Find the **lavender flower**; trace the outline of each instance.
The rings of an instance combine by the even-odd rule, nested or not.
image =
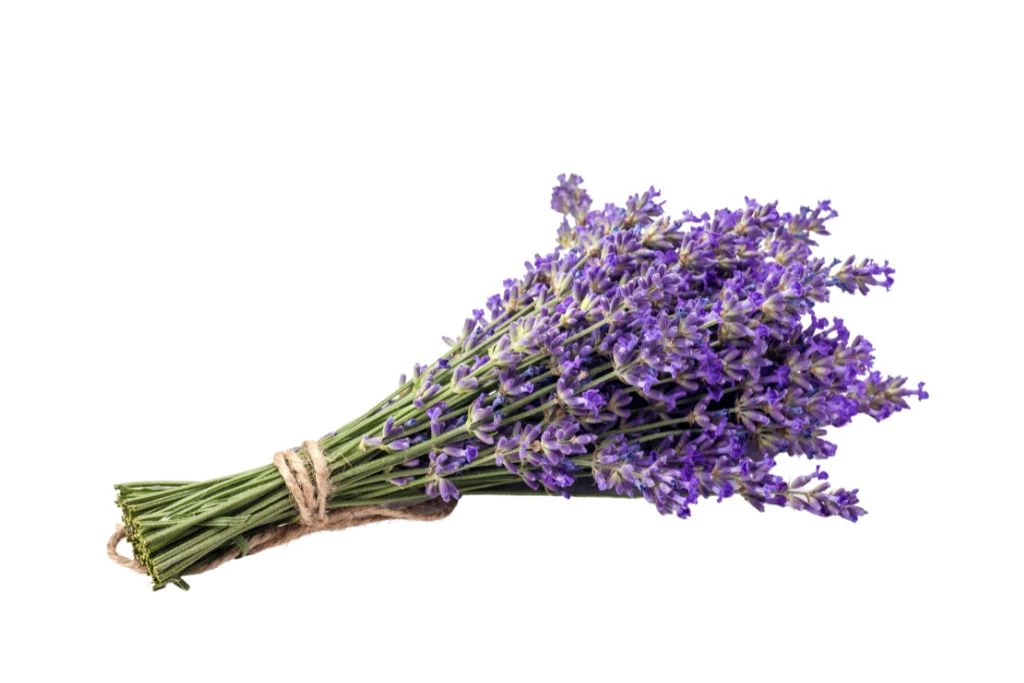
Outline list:
[[[922,386],[906,390],[904,377],[885,377],[873,369],[873,347],[861,336],[852,336],[841,320],[816,317],[815,304],[828,300],[830,288],[851,293],[892,286],[893,268],[868,259],[827,262],[812,255],[816,237],[829,234],[827,223],[838,215],[827,201],[791,214],[747,198],[742,209],[667,217],[655,187],[629,198],[624,208],[609,204],[595,211],[578,175],[562,175],[552,193],[552,208],[567,218],[559,230],[560,249],[527,263],[524,278],[506,281],[504,291],[488,299],[489,321],[476,311],[459,337],[487,350],[484,357],[456,339],[443,365],[414,369],[418,400],[465,395],[465,417],[442,422],[438,408],[427,410],[430,440],[471,439],[483,456],[459,459],[456,471],[434,465],[438,479],[427,483],[426,495],[442,495],[442,481],[493,464],[528,488],[566,495],[583,487],[650,500],[661,512],[685,516],[701,496],[723,500],[739,495],[755,506],[780,505],[856,520],[862,513],[853,490],[802,487],[811,481],[798,479],[788,485],[771,472],[779,453],[829,459],[837,452],[827,433],[863,413],[880,420],[907,407],[907,397],[927,398]],[[456,495],[446,484],[444,495]]]

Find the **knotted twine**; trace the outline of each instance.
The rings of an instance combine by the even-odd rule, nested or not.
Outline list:
[[[317,440],[305,441],[302,453],[292,449],[276,452],[273,462],[288,489],[299,518],[298,522],[270,527],[245,538],[244,542],[228,548],[183,573],[189,576],[206,572],[240,556],[249,555],[284,544],[311,533],[324,530],[338,530],[393,519],[432,521],[444,518],[454,510],[455,502],[445,503],[437,498],[410,504],[402,503],[346,507],[328,511],[327,505],[330,494],[330,468]],[[146,566],[134,558],[128,558],[118,553],[117,544],[127,536],[123,524],[118,524],[107,544],[107,554],[115,563],[143,574],[148,574]]]

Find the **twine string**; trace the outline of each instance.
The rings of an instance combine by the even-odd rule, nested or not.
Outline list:
[[[328,464],[318,442],[310,440],[304,443],[305,457],[294,450],[279,451],[274,455],[273,463],[283,478],[291,494],[302,524],[307,526],[318,527],[326,523],[326,507],[330,483],[330,473]],[[310,477],[306,462],[312,466],[314,476]]]
[[[194,575],[208,571],[238,557],[254,554],[320,530],[339,530],[392,519],[432,521],[444,518],[454,510],[455,502],[446,503],[437,498],[409,504],[399,503],[346,507],[331,510],[327,507],[330,495],[330,468],[318,441],[305,441],[300,452],[292,449],[276,453],[273,462],[289,491],[299,518],[298,522],[269,527],[244,538],[243,542],[228,548],[186,571],[185,575]],[[139,573],[148,574],[147,567],[136,559],[123,556],[117,550],[118,543],[128,536],[124,526],[118,523],[107,544],[107,554],[116,563]]]

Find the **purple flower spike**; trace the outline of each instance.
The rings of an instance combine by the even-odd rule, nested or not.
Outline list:
[[[827,260],[813,254],[818,240],[828,235],[837,213],[827,200],[788,212],[746,197],[740,208],[666,216],[660,192],[653,187],[629,197],[622,207],[607,203],[597,210],[577,174],[562,174],[552,192],[551,207],[562,216],[556,251],[529,260],[522,278],[505,280],[502,289],[469,317],[443,357],[431,365],[413,367],[411,389],[393,401],[400,420],[383,408],[374,434],[362,438],[362,448],[385,454],[403,449],[430,461],[423,494],[448,500],[492,486],[567,496],[589,490],[648,500],[659,512],[686,518],[701,498],[743,499],[759,510],[778,505],[856,521],[864,514],[855,489],[833,489],[820,467],[788,482],[773,472],[777,456],[790,455],[819,460],[837,455],[829,433],[864,413],[879,421],[908,408],[910,398],[928,399],[923,383],[909,389],[905,377],[884,375],[874,368],[874,348],[863,336],[852,333],[841,318],[823,318],[815,308],[835,291],[866,294],[877,287],[891,288],[894,270],[888,262],[865,259]]]

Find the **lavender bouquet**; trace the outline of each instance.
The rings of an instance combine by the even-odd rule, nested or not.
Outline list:
[[[115,486],[124,522],[107,546],[112,558],[150,576],[156,589],[171,583],[187,588],[182,577],[320,529],[335,529],[389,518],[436,519],[449,513],[460,496],[478,494],[592,495],[644,498],[659,512],[685,518],[702,498],[741,498],[760,511],[770,504],[855,521],[864,514],[855,489],[832,488],[820,466],[788,482],[773,472],[779,453],[821,460],[836,454],[826,428],[843,426],[861,412],[879,421],[907,407],[907,397],[928,398],[922,384],[908,389],[905,377],[884,375],[872,369],[872,345],[838,320],[816,317],[814,304],[827,301],[833,288],[849,294],[892,285],[893,268],[869,259],[827,260],[813,256],[816,238],[836,214],[827,201],[790,213],[748,199],[743,209],[668,218],[654,188],[629,198],[624,208],[611,204],[595,210],[580,177],[562,175],[550,203],[562,217],[556,251],[526,264],[526,272],[469,317],[445,354],[429,365],[416,365],[395,391],[339,430],[277,454],[272,464],[208,482],[131,482]],[[135,559],[118,556],[115,546],[126,535]]]

